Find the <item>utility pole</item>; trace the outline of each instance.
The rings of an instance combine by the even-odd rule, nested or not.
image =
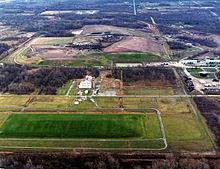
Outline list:
[[[133,2],[134,14],[135,16],[137,14],[136,7],[135,0],[133,0]]]

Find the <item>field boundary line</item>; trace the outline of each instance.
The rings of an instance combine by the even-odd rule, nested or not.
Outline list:
[[[41,149],[52,150],[74,150],[72,149],[79,150],[101,150],[106,151],[104,150],[108,151],[110,150],[127,151],[161,151],[165,149],[163,148],[156,149],[148,148],[88,148],[76,147],[72,148],[68,147],[16,147],[0,146],[0,148],[11,149],[23,149],[21,150],[28,149],[39,149],[43,150]]]

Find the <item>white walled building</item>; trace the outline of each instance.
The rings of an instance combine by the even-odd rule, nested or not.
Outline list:
[[[93,83],[93,77],[92,76],[88,76],[88,75],[84,78],[86,79],[83,79],[80,83],[79,88],[82,89],[90,89],[94,86],[92,85]]]
[[[220,65],[220,60],[216,60],[206,59],[205,62],[206,66],[207,65],[215,66]]]
[[[196,60],[184,60],[183,59],[182,64],[189,65],[197,65],[198,63],[198,61]]]

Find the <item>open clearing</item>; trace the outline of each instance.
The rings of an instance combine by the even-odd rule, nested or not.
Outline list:
[[[137,30],[121,27],[112,26],[106,25],[87,25],[83,27],[83,30],[82,35],[88,35],[92,33],[96,33],[109,32],[113,34],[115,33],[116,34],[133,35],[140,36],[147,36],[147,33]]]
[[[73,57],[78,54],[79,50],[71,48],[35,48],[34,51],[30,51],[27,53],[27,57],[28,56],[32,58],[33,56],[41,58],[45,60],[73,60]]]
[[[3,96],[5,97],[0,97],[0,104],[1,108],[0,109],[8,108],[23,107],[29,98],[30,97],[26,97],[22,96],[23,97],[17,96]]]
[[[129,108],[139,109],[148,108],[156,108],[163,113],[189,113],[192,111],[191,110],[188,103],[186,98],[149,98],[127,97],[123,97],[120,102],[119,99],[120,98],[112,97],[97,97],[96,99],[99,106],[103,107],[112,108],[120,108],[118,107]]]
[[[194,114],[182,113],[184,114],[162,114],[162,117],[165,131],[168,144],[168,149],[166,150],[171,150],[176,152],[188,150],[186,151],[196,151],[200,152],[205,151],[213,151],[213,148],[210,140],[206,134],[201,124],[195,116]]]
[[[110,112],[112,108],[132,108],[137,109],[152,108],[156,108],[163,113],[190,113],[191,109],[187,100],[187,98],[171,98],[159,97],[156,98],[152,97],[123,97],[121,101],[119,97],[93,97],[97,102],[98,105],[102,108],[108,108]],[[91,111],[91,110],[96,108],[96,105],[88,99],[82,102],[78,105],[71,104],[77,98],[73,96],[71,97],[66,97],[61,95],[59,96],[37,96],[30,102],[26,108],[28,110],[35,110],[42,111],[46,110],[50,111],[59,110],[74,111],[78,111],[82,109],[87,112]],[[28,101],[29,97],[25,96],[5,96],[0,98],[0,103],[2,103],[0,109],[3,110],[5,109],[14,111],[12,110],[22,109],[27,101]],[[65,89],[64,91],[57,91],[61,94],[64,94]]]
[[[124,95],[173,95],[174,93],[174,91],[173,90],[168,88],[166,89],[154,89],[138,88],[125,88],[124,90],[123,88]]]
[[[27,147],[35,149],[34,147],[46,147],[47,150],[53,150],[53,148],[70,150],[71,151],[75,148],[131,148],[162,148],[164,145],[162,140],[156,140],[161,137],[161,134],[159,124],[156,114],[151,113],[147,113],[145,118],[142,114],[71,114],[50,114],[46,113],[42,114],[36,113],[30,114],[12,114],[8,117],[7,114],[0,114],[1,119],[7,119],[4,124],[0,129],[2,131],[1,138],[19,138],[23,139],[34,138],[48,138],[48,140],[0,140],[0,145],[1,149],[12,149],[9,147],[17,147],[14,149],[24,149]],[[168,143],[168,147],[165,151],[171,152],[188,151],[194,151],[198,152],[203,151],[213,151],[212,145],[203,128],[194,114],[184,113],[182,114],[162,114],[162,118],[166,136]],[[136,141],[136,139],[156,139],[154,140]],[[98,141],[98,139],[102,139],[103,137],[106,141]],[[62,138],[65,140],[52,140]],[[97,139],[97,141],[88,141],[93,139]],[[117,140],[119,141],[110,141],[111,139]],[[132,141],[122,141],[127,139]],[[78,139],[87,139],[85,140],[76,140]],[[72,139],[69,141],[65,139]]]
[[[34,39],[31,43],[31,45],[51,45],[66,44],[71,43],[73,41],[73,37],[42,37]]]
[[[161,138],[160,132],[159,121],[157,121],[156,114],[149,115],[149,118],[144,118],[143,114],[11,114],[1,128],[1,132],[0,136],[10,138],[10,137],[25,138],[64,138],[99,139],[148,139]],[[154,129],[154,132],[151,130]]]

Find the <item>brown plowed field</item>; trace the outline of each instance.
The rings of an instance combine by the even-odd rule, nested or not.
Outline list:
[[[125,39],[110,46],[104,49],[103,51],[107,53],[152,53],[159,54],[163,53],[160,42],[149,38],[139,37],[129,37]]]
[[[77,55],[79,51],[77,49],[67,48],[63,49],[59,48],[47,48],[45,49],[35,49],[35,51],[33,52],[28,53],[28,55],[38,56],[46,60],[72,60],[73,58],[73,56]]]

